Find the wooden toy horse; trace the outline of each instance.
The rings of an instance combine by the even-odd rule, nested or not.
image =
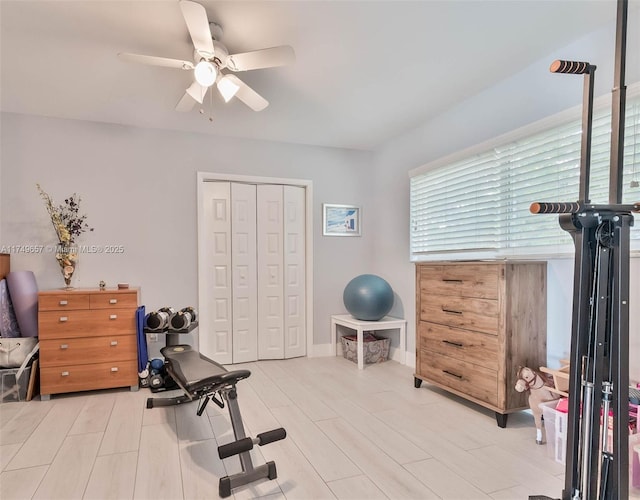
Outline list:
[[[536,428],[536,444],[544,444],[542,429],[542,410],[539,406],[540,403],[559,399],[560,395],[549,389],[553,387],[553,381],[540,372],[527,367],[519,367],[517,374],[517,380],[515,386],[516,391],[521,392],[529,391],[528,403],[533,414]]]

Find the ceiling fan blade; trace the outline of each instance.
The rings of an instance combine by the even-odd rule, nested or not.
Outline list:
[[[204,57],[210,60],[214,55],[214,48],[208,19],[205,8],[200,4],[187,0],[180,0],[180,7],[194,46],[196,50]]]
[[[252,89],[245,83],[234,75],[230,74],[225,76],[225,78],[231,81],[239,87],[235,95],[239,100],[255,111],[260,111],[266,108],[269,104],[269,102]]]
[[[202,104],[205,95],[208,89],[207,87],[204,87],[194,81],[186,90],[184,94],[177,104],[175,108],[178,111],[187,112],[192,110],[196,102]]]
[[[167,67],[188,70],[194,69],[194,65],[188,61],[167,58],[152,56],[127,53],[119,53],[118,56],[125,61],[155,66]]]
[[[186,92],[185,93],[176,105],[175,110],[182,112],[187,112],[192,110],[195,104],[195,100]]]
[[[186,94],[190,96],[195,101],[202,104],[205,95],[209,87],[203,87],[198,83],[194,81],[191,85],[186,91]]]
[[[276,47],[236,54],[229,56],[226,63],[228,68],[233,71],[243,71],[288,65],[295,62],[295,53],[292,47],[288,46],[280,46]]]

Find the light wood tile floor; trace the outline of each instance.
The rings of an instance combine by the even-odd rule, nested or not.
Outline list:
[[[287,428],[287,439],[251,451],[255,464],[274,459],[279,474],[276,481],[265,480],[234,490],[233,498],[306,499],[525,499],[532,494],[560,497],[563,484],[564,467],[547,456],[546,446],[536,446],[533,419],[527,411],[510,415],[506,430],[497,427],[493,413],[425,384],[415,390],[411,369],[391,361],[362,369],[339,357],[256,362],[240,365],[253,373],[238,385],[238,399],[247,433],[252,435],[281,426]],[[220,461],[216,447],[234,440],[228,412],[211,403],[202,417],[196,417],[196,403],[166,408],[146,409],[146,397],[166,397],[168,393],[130,392],[124,389],[55,396],[50,400],[0,404],[0,499],[22,499],[183,499],[218,498],[218,478],[241,471],[237,456]],[[640,491],[633,489],[632,497],[640,500]]]

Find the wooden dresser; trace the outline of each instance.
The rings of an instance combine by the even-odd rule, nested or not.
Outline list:
[[[38,318],[40,349],[40,385],[43,399],[49,399],[51,394],[130,386],[133,391],[138,387],[137,363],[137,340],[135,315],[139,300],[139,289],[73,289],[44,291],[39,293],[39,309]]]
[[[7,254],[4,253],[0,254],[0,279],[4,278],[9,274],[10,270],[10,254]]]
[[[416,313],[417,323],[415,388],[419,388],[423,380],[494,411],[498,425],[505,428],[508,413],[528,408],[527,395],[514,390],[518,367],[527,366],[537,369],[546,364],[546,262],[501,261],[497,262],[438,262],[416,264]]]

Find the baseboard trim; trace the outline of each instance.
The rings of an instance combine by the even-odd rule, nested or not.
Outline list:
[[[415,368],[415,357],[413,353],[407,352],[405,356],[403,356],[401,351],[397,348],[391,347],[389,357],[390,359],[410,367]],[[315,344],[308,349],[307,356],[310,357],[323,357],[334,356],[337,354],[333,352],[331,344]],[[341,355],[341,344],[337,344],[338,351],[337,355]]]

